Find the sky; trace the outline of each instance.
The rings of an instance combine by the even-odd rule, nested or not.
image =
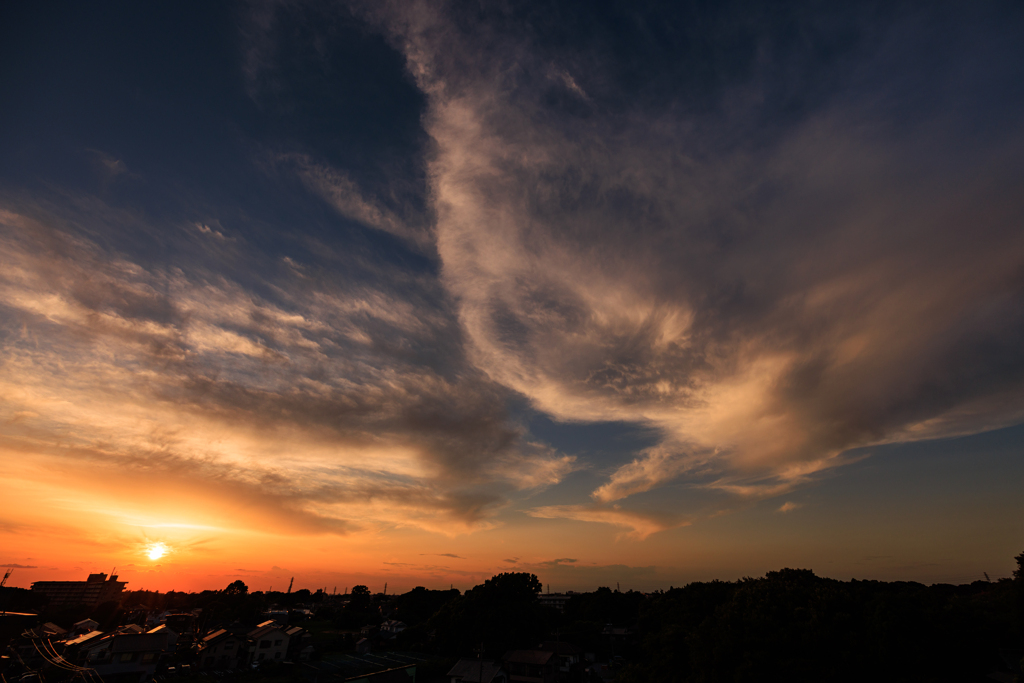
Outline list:
[[[295,588],[468,588],[501,571],[535,572],[549,590],[656,589],[800,566],[829,577],[957,583],[1008,576],[1024,541],[1024,27],[1020,3],[471,2],[265,0],[215,3],[3,3],[0,13],[0,561],[16,586],[115,569],[130,589],[216,590],[241,577],[252,590]]]

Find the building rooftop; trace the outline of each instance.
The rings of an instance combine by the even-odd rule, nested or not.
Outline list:
[[[66,641],[65,645],[69,646],[80,645],[92,640],[103,635],[103,632],[98,630],[94,630],[79,636],[71,640]]]
[[[496,662],[485,660],[460,659],[446,676],[457,679],[463,683],[490,683],[501,670],[501,664]]]
[[[543,650],[514,650],[506,653],[502,660],[507,662],[540,665],[547,664],[556,656],[554,652]]]

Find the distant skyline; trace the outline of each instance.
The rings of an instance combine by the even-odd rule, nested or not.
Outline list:
[[[253,590],[296,588],[468,588],[501,571],[531,571],[553,590],[652,589],[798,566],[828,577],[959,583],[1008,576],[1024,543],[1024,13],[1021,4],[792,3],[266,2],[5,4],[0,11],[0,478],[0,566],[13,567],[12,586],[118,570],[129,590],[218,589],[239,578]]]

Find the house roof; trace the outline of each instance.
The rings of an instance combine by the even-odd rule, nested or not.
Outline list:
[[[202,648],[210,647],[228,639],[233,638],[244,641],[245,637],[231,632],[225,629],[219,629],[209,633],[202,638]]]
[[[43,634],[49,634],[62,635],[66,633],[66,630],[55,624],[51,622],[46,622],[40,627]]]
[[[82,644],[83,650],[90,652],[94,652],[109,647],[113,640],[114,636],[119,634],[112,632],[110,633],[104,633],[87,641]]]
[[[111,646],[111,652],[115,653],[153,651],[162,651],[167,645],[167,638],[165,634],[145,634],[123,633],[115,636]]]
[[[66,642],[65,645],[69,646],[80,645],[86,642],[103,635],[103,631],[93,630]]]
[[[259,625],[255,630],[248,633],[249,638],[257,639],[270,634],[274,632],[285,633],[283,629],[277,625],[277,623],[272,620]]]
[[[546,664],[556,656],[554,652],[542,650],[514,650],[506,653],[502,660],[508,662],[541,665]]]
[[[490,683],[501,670],[500,663],[487,660],[460,659],[448,673],[447,676],[457,678],[463,683]]]
[[[559,641],[545,641],[536,649],[552,652],[560,656],[569,656],[574,655],[581,656],[585,653],[583,649],[570,643]]]

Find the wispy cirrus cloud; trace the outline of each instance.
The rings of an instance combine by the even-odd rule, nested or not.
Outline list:
[[[642,537],[663,526],[604,506],[691,475],[740,496],[775,496],[844,461],[843,451],[866,445],[972,433],[1024,420],[1024,367],[1016,350],[1023,339],[1024,241],[1016,228],[1024,207],[1005,179],[1022,177],[1022,126],[993,114],[993,136],[962,146],[955,131],[974,125],[979,113],[962,104],[973,97],[1001,98],[950,67],[929,74],[937,99],[896,105],[912,71],[906,60],[937,38],[922,18],[893,14],[881,22],[843,17],[855,37],[846,43],[813,13],[790,17],[823,44],[836,44],[834,61],[822,64],[768,31],[750,33],[750,54],[774,55],[709,83],[693,84],[669,42],[656,46],[664,55],[630,83],[604,55],[600,36],[570,52],[549,36],[543,19],[520,23],[516,10],[487,6],[471,28],[459,20],[454,5],[375,5],[365,13],[392,36],[429,103],[425,126],[435,145],[428,167],[444,283],[455,298],[471,361],[491,378],[528,397],[537,408],[563,421],[637,421],[658,428],[663,439],[614,471],[592,494],[598,506],[550,506],[531,513],[621,524]],[[963,33],[952,49],[970,71],[1013,51],[1007,32],[980,44],[980,33]],[[788,88],[815,82],[823,88],[815,99],[785,110]],[[727,32],[755,25],[757,11],[740,18],[709,12],[707,20]],[[561,20],[586,26],[587,12],[567,10]]]
[[[504,391],[469,366],[452,343],[455,325],[436,286],[402,289],[405,276],[396,275],[385,288],[368,281],[340,281],[313,267],[314,280],[294,259],[274,264],[262,296],[249,285],[202,267],[145,266],[90,239],[88,231],[36,205],[8,206],[0,216],[3,251],[0,296],[5,314],[0,416],[9,426],[3,437],[5,450],[20,453],[36,466],[53,462],[59,475],[48,481],[157,512],[187,497],[191,514],[220,524],[286,532],[341,534],[390,526],[411,526],[451,535],[494,526],[490,519],[515,490],[555,484],[573,467],[572,460],[530,442],[507,417]],[[254,258],[238,243],[230,246],[234,259]],[[526,476],[509,465],[526,462],[534,472]],[[163,503],[148,500],[153,489],[166,493]],[[186,244],[194,233],[189,226],[176,237]]]
[[[413,215],[401,217],[377,199],[366,194],[345,172],[314,161],[305,155],[279,155],[275,162],[291,167],[306,186],[343,216],[367,226],[388,233],[405,240],[421,250],[432,251],[434,242],[430,224],[426,222],[425,217]]]
[[[647,512],[625,509],[620,505],[610,505],[590,504],[588,505],[565,505],[543,506],[525,510],[528,515],[539,518],[556,519],[566,519],[612,525],[622,530],[618,535],[620,539],[642,540],[654,533],[689,525],[692,521],[671,512]]]

